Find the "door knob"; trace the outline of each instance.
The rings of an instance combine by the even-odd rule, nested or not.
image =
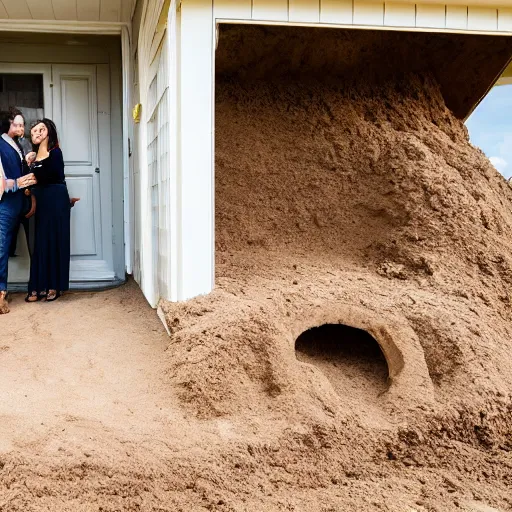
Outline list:
[[[98,173],[100,173],[100,169],[98,166],[96,169],[95,167],[95,172]]]

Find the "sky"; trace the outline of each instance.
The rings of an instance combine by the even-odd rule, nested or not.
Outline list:
[[[494,87],[475,110],[466,122],[471,142],[482,149],[499,172],[507,179],[512,177],[512,84]]]

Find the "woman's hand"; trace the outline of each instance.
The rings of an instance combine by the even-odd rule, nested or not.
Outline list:
[[[28,165],[30,165],[35,161],[36,157],[37,156],[35,152],[28,152],[25,158]]]
[[[37,184],[37,179],[36,179],[34,174],[32,173],[28,173],[30,174],[25,175],[17,179],[18,187],[20,188],[24,188]]]
[[[70,201],[71,207],[74,207],[75,203],[81,200],[79,199],[81,198],[70,198]]]

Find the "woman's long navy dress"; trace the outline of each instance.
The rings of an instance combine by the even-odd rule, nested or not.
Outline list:
[[[37,185],[31,190],[36,198],[35,229],[34,251],[31,260],[30,279],[28,293],[35,291],[39,294],[55,290],[59,292],[67,291],[69,287],[70,245],[70,200],[65,180],[63,155],[60,148],[56,147],[49,152],[49,157],[33,164],[32,171],[37,179]]]

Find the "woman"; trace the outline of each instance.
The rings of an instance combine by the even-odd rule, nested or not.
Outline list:
[[[36,121],[31,129],[31,137],[34,151],[36,155],[35,161],[31,164],[31,169],[38,183],[32,190],[36,200],[34,249],[31,262],[29,287],[26,302],[35,302],[44,298],[47,302],[55,301],[61,293],[69,289],[70,245],[70,212],[71,204],[65,180],[63,155],[60,148],[55,124],[49,118]]]

